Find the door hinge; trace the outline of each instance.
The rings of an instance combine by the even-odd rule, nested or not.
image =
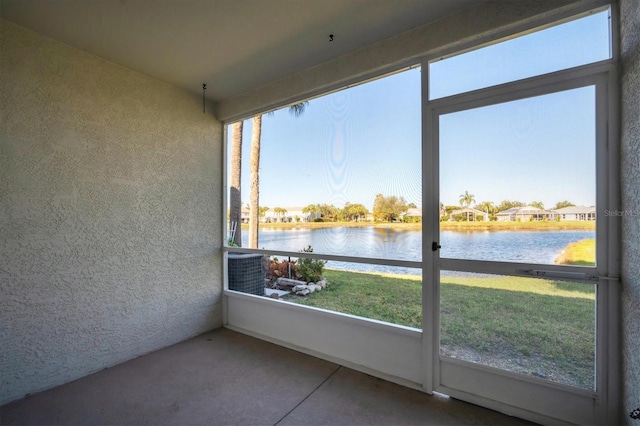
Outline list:
[[[441,244],[440,246],[437,241],[433,241],[435,242],[432,242],[432,251],[434,251],[434,252],[441,248]]]

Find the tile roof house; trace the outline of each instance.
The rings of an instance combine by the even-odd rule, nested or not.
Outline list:
[[[596,206],[570,206],[563,208],[554,210],[560,217],[561,220],[596,220]]]
[[[551,210],[546,210],[531,206],[524,206],[522,207],[516,207],[499,212],[496,215],[498,221],[531,221],[552,220],[556,220],[557,214]]]

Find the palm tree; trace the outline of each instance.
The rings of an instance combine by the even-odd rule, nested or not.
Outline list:
[[[490,201],[483,201],[476,206],[477,209],[483,211],[487,214],[487,220],[489,220],[489,215],[491,215],[495,213],[495,205]]]
[[[305,111],[308,105],[308,101],[305,101],[300,103],[292,105],[289,108],[289,112],[296,117],[300,117]]]
[[[302,210],[303,213],[309,215],[306,217],[312,221],[319,216],[320,211],[320,205],[318,204],[310,204],[305,207]]]
[[[240,225],[242,221],[241,182],[242,139],[243,125],[243,121],[235,122],[231,126],[233,135],[232,138],[231,165],[230,200],[230,224],[235,223],[235,231],[232,243],[239,247],[241,246],[241,227]]]
[[[250,248],[258,248],[259,204],[259,167],[260,147],[261,135],[262,115],[253,117],[252,130],[252,138],[250,158],[250,203],[249,226],[249,238],[248,243]]]
[[[266,213],[270,208],[266,206],[260,206],[259,209],[259,214],[260,218],[264,218],[266,214]]]
[[[287,214],[287,210],[283,208],[279,207],[275,207],[274,210],[274,212],[280,220],[281,222],[286,212]]]
[[[460,201],[460,205],[468,208],[471,204],[475,202],[475,200],[474,195],[470,194],[465,190],[464,194],[460,195],[459,199]],[[467,221],[469,221],[469,213],[467,210]]]
[[[250,207],[249,230],[249,248],[258,248],[258,230],[259,208],[259,172],[260,150],[261,137],[262,115],[258,115],[253,118],[252,129],[252,139],[250,165]],[[300,116],[305,110],[308,105],[307,101],[289,106],[289,112],[296,117]]]

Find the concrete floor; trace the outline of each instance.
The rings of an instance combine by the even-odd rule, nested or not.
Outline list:
[[[0,425],[220,425],[425,425],[527,425],[531,423],[449,398],[432,396],[378,379],[347,368],[225,329],[219,329],[60,386],[0,407]]]

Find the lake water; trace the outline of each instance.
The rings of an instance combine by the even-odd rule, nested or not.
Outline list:
[[[282,230],[265,228],[259,231],[259,248],[297,252],[310,245],[316,253],[375,258],[421,261],[422,237],[421,231],[371,227],[356,228],[346,227],[311,229],[306,228]],[[442,247],[440,254],[442,258],[451,258],[551,264],[568,244],[586,238],[595,238],[595,231],[524,231],[468,232],[442,231],[440,240]],[[326,266],[338,269],[413,274],[419,275],[421,271],[414,269],[331,261]],[[243,230],[243,246],[248,246],[248,232]]]

